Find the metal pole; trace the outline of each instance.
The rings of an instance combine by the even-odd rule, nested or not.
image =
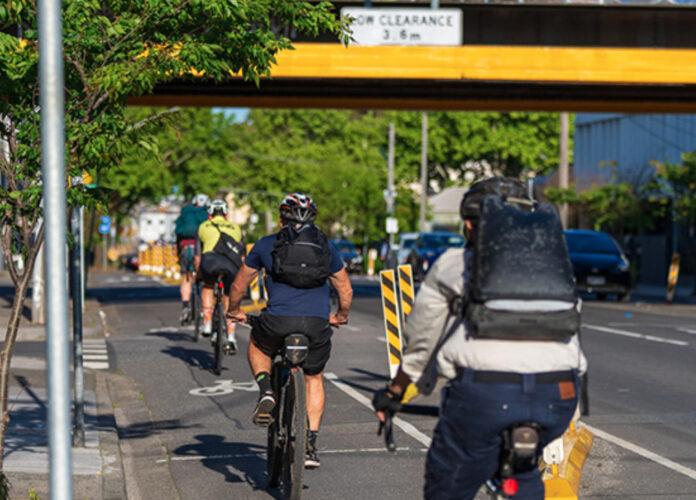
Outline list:
[[[569,131],[569,116],[567,112],[562,112],[560,115],[560,151],[559,174],[559,189],[567,189],[569,185],[569,170],[568,153]],[[564,203],[561,207],[560,214],[564,229],[568,227],[568,205]]]
[[[64,84],[61,27],[61,2],[57,0],[38,0],[40,105],[42,149],[42,166],[46,248],[51,250],[45,252],[47,309],[47,370],[50,476],[50,491],[52,500],[72,500],[72,471],[70,393],[68,310],[66,287],[66,207],[64,151],[65,138],[64,123]]]
[[[420,180],[421,186],[420,207],[419,228],[420,232],[425,232],[427,199],[428,179],[427,167],[428,149],[427,135],[428,129],[428,116],[427,112],[422,112],[422,148],[421,163]]]
[[[71,229],[73,237],[73,244],[71,253],[73,316],[73,356],[74,378],[74,413],[73,446],[78,447],[84,447],[84,400],[83,345],[82,300],[81,250],[82,243],[80,233],[80,207],[76,206],[72,208],[71,223]]]
[[[79,239],[80,243],[79,247],[80,269],[81,282],[80,283],[80,291],[81,297],[82,311],[84,314],[85,292],[85,258],[84,235],[84,206],[80,206],[79,211]]]
[[[38,252],[33,271],[32,278],[31,321],[34,324],[41,325],[45,324],[45,300],[44,261],[44,245],[42,244]]]
[[[394,166],[395,132],[394,122],[390,122],[389,127],[388,171],[388,190],[389,194],[387,198],[387,210],[390,218],[394,216]],[[394,233],[389,233],[389,250],[388,255],[391,255],[394,244]]]
[[[107,239],[107,235],[105,232],[103,235],[103,245],[102,258],[103,270],[107,270],[107,246],[108,244]]]

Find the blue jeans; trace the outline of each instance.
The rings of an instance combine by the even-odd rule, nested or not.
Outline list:
[[[541,428],[540,443],[542,447],[561,435],[567,428],[576,408],[578,389],[578,375],[574,375],[574,394],[565,394],[562,400],[559,383],[537,384],[533,375],[524,375],[522,384],[474,382],[473,370],[465,369],[461,375],[443,390],[440,416],[427,457],[426,465],[425,498],[435,500],[455,499],[460,500],[473,499],[482,485],[498,471],[502,441],[501,432],[511,425],[527,422],[537,423]],[[544,500],[544,489],[540,471],[536,469],[515,476],[519,484],[519,492],[514,496],[514,500]]]

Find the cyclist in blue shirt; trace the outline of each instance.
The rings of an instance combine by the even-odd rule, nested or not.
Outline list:
[[[271,355],[282,347],[284,338],[291,333],[304,333],[310,340],[309,353],[303,367],[306,376],[307,408],[309,423],[308,443],[305,461],[305,468],[316,469],[320,464],[316,451],[316,441],[325,403],[322,373],[330,355],[332,327],[346,324],[352,299],[352,289],[348,275],[337,252],[313,223],[318,209],[309,196],[294,193],[285,197],[280,206],[281,231],[263,238],[256,243],[248,255],[232,286],[227,316],[235,321],[246,321],[246,315],[239,306],[247,288],[263,267],[266,271],[267,304],[251,334],[248,356],[251,369],[260,389],[260,396],[253,417],[254,424],[267,426],[276,401],[270,382]],[[303,277],[291,279],[280,271],[285,267],[292,267],[291,258],[297,258],[300,252],[317,252],[306,256],[306,261],[315,262]],[[283,262],[278,261],[287,233],[292,233],[292,238],[305,239],[305,244]],[[328,279],[338,292],[339,304],[336,314],[331,314]]]

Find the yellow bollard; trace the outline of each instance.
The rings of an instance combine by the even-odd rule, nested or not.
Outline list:
[[[672,257],[668,278],[668,289],[666,299],[667,304],[672,304],[674,296],[674,290],[676,286],[678,279],[680,264],[680,253],[674,253]]]
[[[375,249],[370,249],[368,252],[368,267],[367,272],[368,276],[373,276],[375,271],[375,263],[377,256],[377,250]]]

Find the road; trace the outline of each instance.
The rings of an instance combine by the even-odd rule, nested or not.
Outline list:
[[[122,442],[131,440],[132,451],[138,455],[138,465],[128,473],[129,491],[144,487],[156,477],[171,484],[161,490],[161,499],[175,490],[182,499],[210,498],[263,499],[281,497],[277,491],[265,490],[265,432],[250,423],[257,394],[243,354],[227,358],[222,376],[212,374],[212,350],[205,340],[194,344],[190,329],[178,327],[177,289],[146,280],[136,281],[133,275],[94,276],[89,295],[100,300],[108,328],[107,339],[110,369],[134,381],[134,393],[146,407],[150,425],[138,422],[120,432]],[[696,498],[696,322],[690,310],[651,309],[649,313],[639,304],[584,302],[582,342],[590,363],[590,388],[591,416],[582,421],[599,431],[581,481],[581,498]],[[412,431],[395,430],[399,450],[392,455],[384,450],[372,412],[362,403],[386,381],[386,348],[376,283],[360,278],[355,280],[356,296],[349,324],[334,333],[332,358],[327,368],[327,404],[318,444],[322,464],[320,470],[306,472],[305,499],[379,498],[404,500],[421,498],[426,445],[436,420],[430,417],[406,415],[401,417],[415,427]],[[248,329],[240,326],[241,354],[247,349]],[[437,404],[434,396],[423,402]]]

